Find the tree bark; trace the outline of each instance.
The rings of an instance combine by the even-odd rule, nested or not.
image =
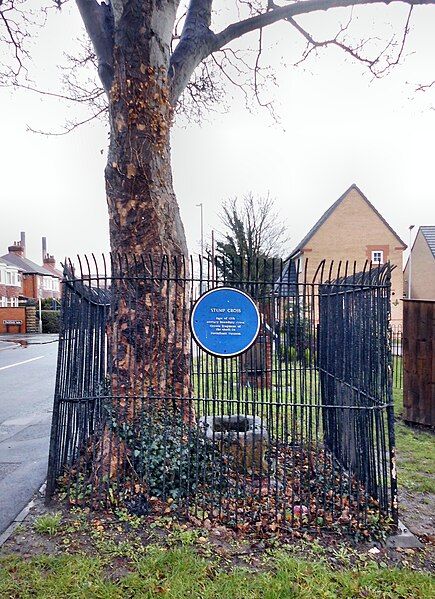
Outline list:
[[[167,77],[169,61],[169,47],[175,8],[172,15],[167,3],[161,11],[158,3],[135,0],[122,7],[114,5],[115,27],[113,61],[113,80],[109,94],[109,105],[111,136],[105,176],[110,226],[110,238],[113,261],[113,311],[109,334],[111,342],[111,392],[115,399],[116,418],[132,424],[146,410],[158,419],[177,412],[182,420],[191,424],[194,416],[190,401],[189,352],[187,273],[187,244],[173,187],[170,154],[170,131],[172,116]],[[103,435],[103,448],[99,466],[99,475],[116,476],[129,450],[118,443],[116,452],[106,450],[115,441],[107,429]]]

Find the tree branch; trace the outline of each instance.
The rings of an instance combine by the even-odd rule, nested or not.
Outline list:
[[[252,17],[230,25],[219,33],[215,35],[215,44],[213,51],[221,48],[230,42],[248,33],[275,23],[282,20],[287,20],[292,17],[303,14],[320,11],[324,11],[335,8],[373,4],[389,4],[394,1],[401,2],[414,6],[421,5],[430,5],[435,4],[435,0],[306,0],[296,2],[288,6],[275,8],[259,15]]]
[[[306,60],[313,50],[330,46],[334,46],[349,54],[355,59],[367,65],[372,74],[376,77],[380,77],[392,66],[398,64],[404,49],[407,36],[409,32],[409,26],[412,13],[414,7],[411,4],[408,14],[400,47],[395,59],[393,60],[388,56],[385,64],[382,69],[378,66],[382,57],[386,54],[387,49],[396,45],[394,37],[388,42],[387,46],[383,49],[372,59],[365,57],[361,54],[361,50],[366,42],[361,42],[358,47],[353,47],[339,40],[339,36],[345,32],[351,23],[352,15],[348,23],[338,31],[334,38],[318,41],[294,19],[291,17],[286,19],[308,42],[307,48],[302,57],[296,64],[297,65]]]
[[[106,93],[108,93],[111,87],[113,79],[113,52],[114,42],[113,33],[114,23],[112,10],[110,4],[98,4],[97,0],[76,0],[77,4],[87,32],[92,42],[98,61],[98,69],[99,75]]]
[[[171,94],[171,102],[174,106],[180,95],[187,85],[194,70],[210,53],[214,42],[215,34],[210,30],[211,18],[211,13],[213,0],[191,0],[188,10],[179,42],[172,55],[170,61],[169,74]]]
[[[107,107],[104,107],[99,110],[90,116],[84,119],[80,120],[76,122],[70,123],[65,126],[64,130],[60,131],[46,131],[34,129],[29,125],[27,125],[27,130],[33,133],[46,136],[61,136],[66,135],[85,124],[86,124],[100,117],[109,110]]]

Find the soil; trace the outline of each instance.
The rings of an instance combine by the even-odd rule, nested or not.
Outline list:
[[[424,542],[429,542],[435,545],[435,495],[428,493],[409,492],[402,489],[399,494],[399,517],[413,534],[417,536]]]

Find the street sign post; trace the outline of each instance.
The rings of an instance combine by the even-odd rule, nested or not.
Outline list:
[[[220,287],[211,290],[200,296],[193,307],[190,320],[192,335],[196,342],[203,350],[212,355],[222,357],[234,357],[247,351],[255,342],[259,333],[261,320],[257,306],[251,297],[244,292],[237,289],[226,287]]]

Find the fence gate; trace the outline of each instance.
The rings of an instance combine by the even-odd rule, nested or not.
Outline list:
[[[390,268],[365,266],[360,272],[349,264],[309,266],[307,262],[253,261],[223,258],[182,260],[147,256],[137,260],[113,255],[102,265],[87,259],[65,266],[58,362],[46,497],[58,492],[73,504],[97,508],[122,506],[137,514],[165,513],[165,509],[184,517],[215,521],[253,532],[325,527],[361,531],[387,517],[397,521],[389,321]],[[217,287],[231,287],[251,297],[261,318],[256,342],[242,354],[221,358],[206,352],[190,335],[189,319],[197,298]]]

